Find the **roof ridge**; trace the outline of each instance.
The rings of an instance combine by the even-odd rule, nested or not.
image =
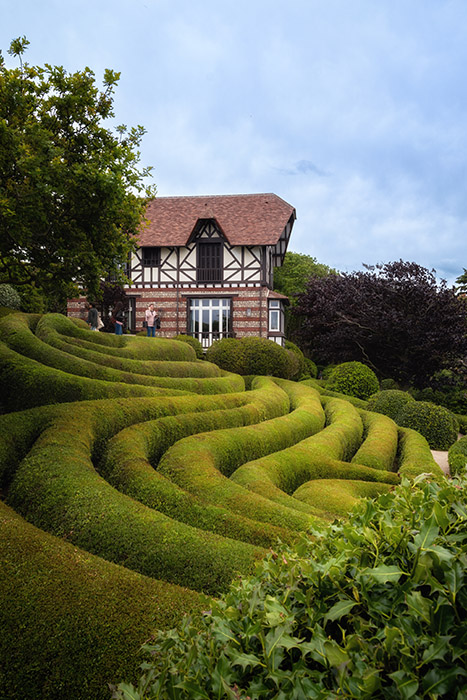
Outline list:
[[[172,195],[160,196],[156,195],[153,200],[162,199],[177,199],[212,198],[242,197],[272,196],[282,199],[274,193],[270,192],[263,192],[261,193],[245,193],[227,194],[205,195]]]

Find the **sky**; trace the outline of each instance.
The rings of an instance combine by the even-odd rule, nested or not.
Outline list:
[[[31,42],[24,60],[33,65],[62,65],[70,73],[90,66],[100,87],[106,67],[122,73],[115,95],[115,124],[143,125],[147,132],[141,144],[141,166],[153,166],[153,178],[159,196],[257,193],[272,192],[296,207],[297,217],[288,249],[315,257],[317,261],[345,273],[401,259],[435,270],[451,286],[467,264],[467,2],[463,0],[43,0],[0,0],[0,47],[9,67],[17,64],[7,53],[11,40],[24,35]]]

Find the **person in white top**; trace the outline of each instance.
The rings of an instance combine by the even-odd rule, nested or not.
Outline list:
[[[155,337],[156,323],[157,312],[154,307],[154,303],[150,303],[148,308],[146,310],[145,314],[147,329],[147,337]]]

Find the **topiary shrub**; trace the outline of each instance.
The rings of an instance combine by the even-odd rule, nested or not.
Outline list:
[[[202,344],[200,342],[197,338],[184,334],[181,334],[174,336],[173,340],[184,342],[191,346],[195,351],[197,359],[203,359],[204,355]]]
[[[456,418],[449,410],[444,407],[433,404],[429,402],[413,401],[408,401],[403,407],[397,417],[397,422],[400,426],[414,429],[424,436],[432,449],[439,450],[448,450],[451,445],[457,440],[459,426]]]
[[[299,379],[303,376],[308,374],[305,357],[302,351],[297,345],[287,339],[285,342],[285,349],[294,354],[298,362],[297,373],[289,378],[293,379]]]
[[[289,379],[297,374],[299,362],[295,353],[287,350],[271,340],[257,337],[245,337],[240,339],[227,338],[214,342],[206,353],[206,360],[217,365],[222,369],[242,375],[259,375],[274,376]]]
[[[314,362],[309,358],[305,357],[305,363],[306,373],[309,374],[312,379],[316,379],[318,375],[318,369],[316,363]]]
[[[451,477],[462,473],[466,469],[467,463],[467,437],[463,437],[452,445],[449,449],[448,454],[448,461]]]
[[[0,284],[0,307],[6,307],[12,309],[19,310],[21,305],[21,300],[20,296],[16,290],[11,285],[5,284]]]
[[[357,361],[353,361],[337,365],[333,370],[326,384],[326,388],[345,394],[362,399],[367,399],[379,389],[379,383],[375,373],[367,366]]]
[[[396,421],[397,417],[405,405],[409,402],[415,402],[414,398],[407,392],[395,389],[386,389],[378,392],[369,398],[367,406],[367,410],[383,414],[391,418]]]
[[[390,378],[386,378],[382,380],[381,380],[380,384],[381,390],[398,389],[398,385],[396,381],[394,379]]]

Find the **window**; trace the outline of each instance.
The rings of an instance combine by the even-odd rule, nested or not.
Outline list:
[[[277,300],[269,300],[269,332],[280,332],[282,329],[282,313],[281,302]]]
[[[189,300],[188,329],[189,334],[196,338],[202,343],[203,347],[209,347],[213,341],[221,338],[230,336],[231,320],[231,300],[228,298],[193,298]]]
[[[199,282],[215,282],[222,281],[222,243],[218,242],[199,242],[197,248],[198,255],[197,278]]]
[[[144,267],[158,267],[160,264],[160,247],[144,247],[142,250],[142,258]]]

